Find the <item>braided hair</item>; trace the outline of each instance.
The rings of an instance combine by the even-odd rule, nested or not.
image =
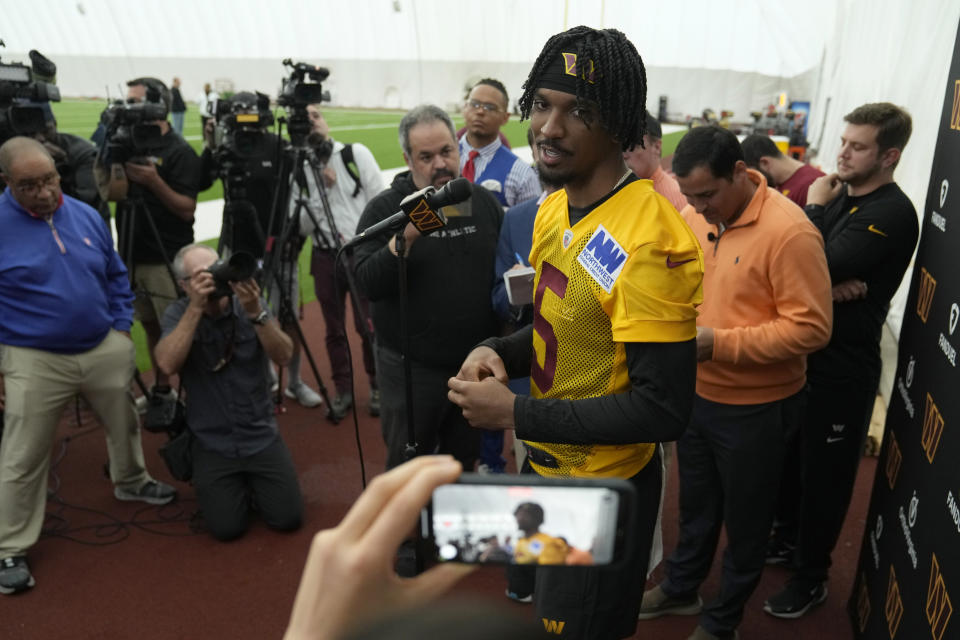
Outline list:
[[[545,71],[565,52],[575,53],[578,61],[592,61],[596,70],[596,78],[592,83],[585,72],[576,76],[576,95],[578,99],[590,101],[597,104],[602,122],[607,131],[619,141],[624,151],[642,143],[643,136],[646,132],[646,103],[647,83],[644,65],[635,47],[623,33],[615,29],[598,30],[584,26],[578,26],[549,38],[523,86],[523,92],[518,102],[522,119],[529,118],[535,92]]]

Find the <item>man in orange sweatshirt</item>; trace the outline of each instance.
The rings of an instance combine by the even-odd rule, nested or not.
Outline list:
[[[831,283],[820,234],[797,205],[769,186],[761,173],[747,169],[737,137],[720,127],[701,127],[686,134],[675,152],[673,168],[689,205],[681,212],[705,250],[704,299],[697,322],[698,369],[696,395],[690,424],[678,444],[680,491],[680,533],[677,547],[666,563],[664,582],[644,594],[640,619],[669,614],[701,614],[691,640],[735,637],[744,606],[758,583],[764,564],[765,545],[773,519],[787,436],[800,426],[807,354],[822,348],[830,338],[832,318]],[[709,571],[722,524],[728,535],[719,597],[703,606],[697,590]]]

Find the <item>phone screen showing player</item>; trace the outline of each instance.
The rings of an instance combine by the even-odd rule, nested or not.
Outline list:
[[[438,561],[476,563],[560,565],[608,565],[622,557],[622,543],[627,499],[622,487],[592,486],[546,486],[523,484],[523,476],[512,476],[516,484],[478,484],[481,478],[462,484],[443,485],[434,491],[431,510],[426,513]]]

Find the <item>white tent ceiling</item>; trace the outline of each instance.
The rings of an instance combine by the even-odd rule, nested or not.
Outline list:
[[[331,67],[330,87],[336,105],[408,107],[425,100],[447,106],[460,101],[465,81],[483,76],[501,77],[514,95],[547,37],[575,24],[619,28],[633,40],[649,68],[650,96],[668,95],[671,113],[698,114],[706,107],[746,112],[766,105],[783,89],[807,99],[813,88],[811,71],[819,65],[823,42],[834,13],[830,0],[809,1],[800,16],[789,2],[738,0],[725,7],[704,0],[676,3],[633,1],[487,0],[481,4],[443,0],[357,0],[347,5],[329,0],[276,2],[166,0],[156,4],[123,0],[0,0],[0,35],[8,46],[4,58],[15,59],[35,47],[60,65],[58,80],[64,95],[102,96],[136,75],[181,76],[190,97],[208,80],[228,80],[235,88],[255,88],[274,94],[284,73],[278,61],[289,56]]]

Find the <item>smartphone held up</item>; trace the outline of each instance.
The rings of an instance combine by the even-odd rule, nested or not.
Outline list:
[[[421,521],[423,537],[429,542],[436,560],[442,562],[555,565],[560,566],[609,565],[618,564],[627,558],[632,537],[634,490],[629,482],[614,478],[606,479],[548,478],[532,475],[484,475],[464,473],[456,483],[441,486],[434,491],[431,502],[423,511]]]

